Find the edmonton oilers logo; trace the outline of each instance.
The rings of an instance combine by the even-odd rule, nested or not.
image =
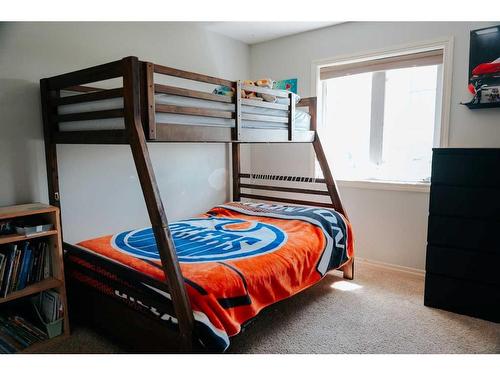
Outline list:
[[[275,226],[254,221],[235,219],[210,217],[204,218],[192,219],[176,222],[169,225],[176,248],[178,258],[180,262],[188,263],[221,261],[248,258],[276,251],[285,243],[287,237],[284,231]],[[138,258],[156,260],[160,260],[155,240],[151,227],[119,233],[112,238],[112,246],[118,250],[132,255]]]

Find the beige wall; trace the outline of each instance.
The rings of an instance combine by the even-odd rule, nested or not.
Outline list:
[[[453,71],[449,139],[449,147],[500,147],[500,109],[471,111],[458,103],[471,97],[467,92],[469,37],[470,30],[487,26],[495,23],[465,23],[461,22],[417,23],[381,23],[370,22],[366,23],[347,23],[251,46],[251,72],[253,78],[270,77],[277,79],[297,77],[299,81],[299,95],[311,96],[311,63],[315,60],[360,53],[452,36],[454,40]],[[341,192],[354,227],[356,238],[356,248],[358,256],[382,262],[420,269],[425,268],[425,253],[429,194],[416,192],[372,190],[343,187]],[[270,168],[274,170],[292,170],[298,165],[302,173],[310,173],[310,145],[287,147],[273,147],[273,159],[265,146],[252,146],[252,169],[263,173]],[[274,155],[282,156],[278,162]]]
[[[249,46],[223,36],[205,31],[193,23],[2,23],[0,29],[0,206],[35,201],[47,202],[47,188],[39,98],[39,79],[45,77],[111,61],[130,55],[166,65],[230,79],[241,79],[249,76]],[[66,240],[76,241],[119,230],[148,225],[147,214],[128,146],[58,146],[61,182],[62,212]],[[152,159],[169,219],[175,219],[199,214],[205,210],[228,199],[227,173],[229,158],[228,147],[224,145],[162,144],[151,146]]]

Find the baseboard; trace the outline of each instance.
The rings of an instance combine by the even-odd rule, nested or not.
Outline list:
[[[424,270],[408,267],[392,264],[367,259],[358,257],[355,257],[355,263],[359,262],[368,264],[376,266],[382,268],[408,273],[422,278],[422,280],[425,276],[425,270]]]

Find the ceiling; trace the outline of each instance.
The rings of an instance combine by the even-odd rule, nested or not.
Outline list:
[[[254,44],[290,35],[334,25],[338,24],[343,22],[259,22],[203,22],[203,27],[210,31],[224,35],[248,44]]]

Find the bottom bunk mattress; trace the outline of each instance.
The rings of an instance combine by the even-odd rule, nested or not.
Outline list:
[[[258,203],[233,202],[215,207],[200,217],[174,222],[169,225],[176,247],[177,255],[193,310],[195,321],[195,336],[201,345],[211,351],[225,351],[229,345],[229,338],[239,333],[244,325],[255,317],[263,308],[293,295],[320,281],[327,272],[343,265],[353,256],[353,239],[350,225],[342,215],[333,210],[315,207],[289,206]],[[143,228],[80,242],[77,247],[71,246],[66,255],[66,267],[71,281],[82,283],[149,315],[176,330],[178,324],[164,279],[159,255],[151,228]]]

